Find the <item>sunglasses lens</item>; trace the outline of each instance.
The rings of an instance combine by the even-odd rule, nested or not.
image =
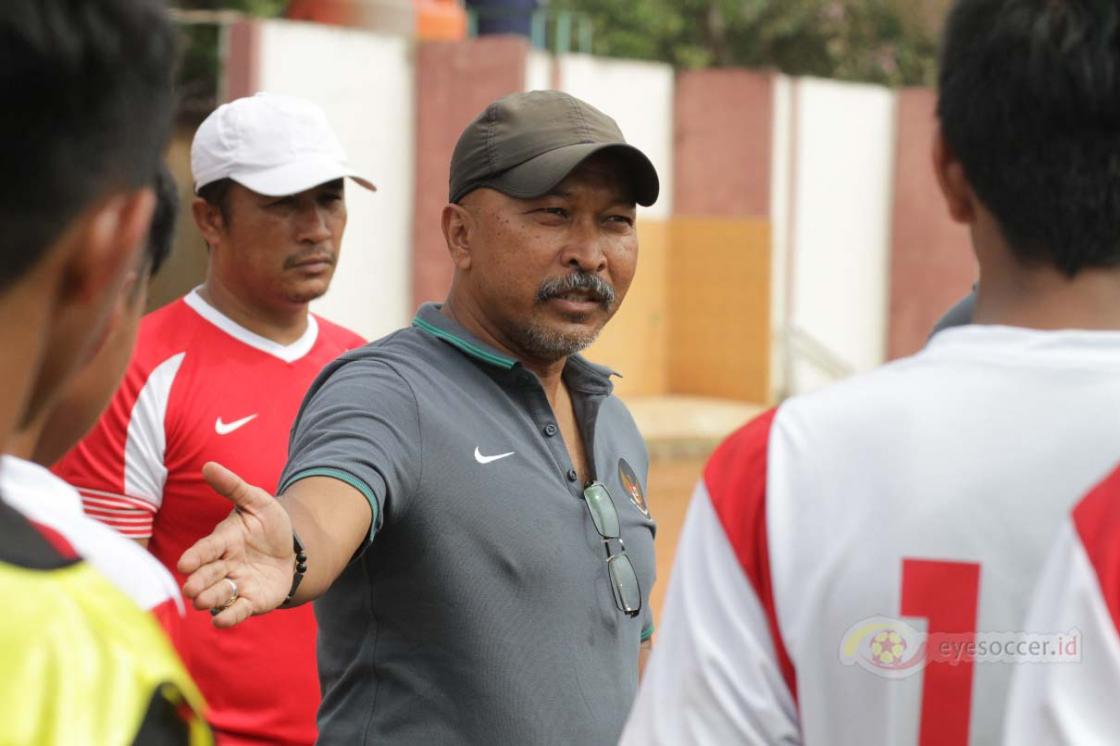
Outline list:
[[[590,510],[593,521],[598,532],[603,538],[614,539],[619,537],[619,519],[612,500],[605,487],[598,483],[593,483],[586,488],[583,493],[584,498]]]
[[[641,609],[641,597],[640,590],[634,569],[627,555],[623,553],[611,557],[608,561],[608,569],[617,607],[630,616],[636,616]]]

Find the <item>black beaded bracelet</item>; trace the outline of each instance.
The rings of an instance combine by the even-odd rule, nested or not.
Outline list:
[[[281,605],[281,608],[289,607],[295,596],[302,580],[307,570],[307,557],[302,543],[293,526],[293,548],[295,555],[295,563],[292,583],[288,594],[285,600]]]

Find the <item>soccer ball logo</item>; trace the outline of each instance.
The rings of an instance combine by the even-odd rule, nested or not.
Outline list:
[[[882,630],[873,636],[870,646],[870,652],[871,660],[876,664],[888,668],[897,666],[903,659],[907,646],[907,641],[895,630]]]
[[[839,653],[841,662],[845,665],[857,665],[867,671],[888,678],[902,678],[910,676],[923,669],[925,665],[926,634],[900,619],[882,616],[877,616],[861,620],[848,629],[842,638]]]

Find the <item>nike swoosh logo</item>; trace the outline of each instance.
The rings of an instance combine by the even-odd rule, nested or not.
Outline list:
[[[256,418],[258,415],[256,413],[229,423],[224,423],[220,417],[216,418],[215,427],[216,433],[223,436],[232,433]]]
[[[476,446],[474,453],[475,460],[480,464],[486,464],[514,455],[515,452],[509,452],[492,456],[484,456]]]

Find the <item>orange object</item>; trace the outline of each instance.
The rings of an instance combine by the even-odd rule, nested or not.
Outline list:
[[[456,0],[413,0],[416,14],[416,37],[422,40],[461,40],[467,36],[467,14],[461,3]]]

